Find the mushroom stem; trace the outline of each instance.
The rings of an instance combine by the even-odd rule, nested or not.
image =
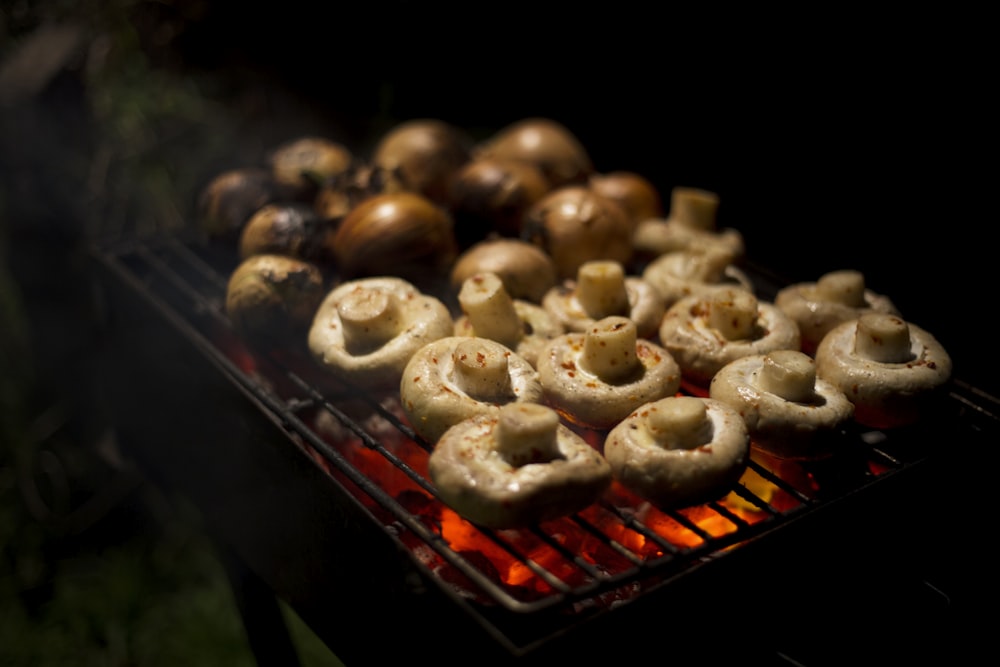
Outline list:
[[[659,402],[655,409],[649,412],[649,425],[657,444],[666,449],[693,449],[712,441],[713,435],[712,423],[707,414],[707,408],[704,402],[696,397],[686,396],[677,396]]]
[[[865,284],[863,274],[858,271],[850,270],[842,270],[827,273],[820,277],[816,285],[816,294],[818,300],[846,305],[852,307],[861,307],[865,305]]]
[[[750,291],[739,289],[726,289],[718,292],[713,295],[709,304],[708,325],[721,333],[726,340],[743,340],[752,338],[759,313],[759,305],[756,297]]]
[[[464,281],[458,297],[461,308],[468,318],[475,335],[493,340],[513,349],[520,341],[524,335],[524,325],[517,313],[513,300],[505,288],[501,279],[497,274],[490,272],[476,273]]]
[[[628,315],[630,307],[623,266],[617,261],[597,260],[584,263],[578,271],[576,290],[576,297],[586,314],[594,320],[614,315]]]
[[[557,437],[560,420],[557,412],[544,405],[532,403],[510,403],[501,407],[496,435],[498,453],[512,466],[519,467],[527,464],[548,462],[561,457]]]
[[[858,319],[855,337],[855,353],[864,358],[883,363],[906,363],[915,357],[912,351],[909,325],[899,317],[882,313],[866,313]]]
[[[345,348],[356,354],[375,349],[398,334],[402,327],[400,308],[394,296],[389,292],[378,290],[360,288],[347,293],[337,305],[337,310],[343,329]]]
[[[510,398],[513,394],[509,370],[509,361],[506,353],[498,353],[494,348],[480,344],[482,339],[474,336],[458,343],[453,352],[453,359],[456,372],[456,382],[467,394],[480,400],[502,401]]]
[[[717,223],[717,212],[719,205],[719,197],[714,193],[708,191],[692,188],[675,187],[672,191],[671,196],[670,218],[685,227],[705,231],[715,231]]]
[[[586,333],[584,339],[584,347],[580,362],[583,367],[605,381],[611,383],[634,376],[636,369],[642,366],[636,355],[637,335],[636,324],[631,319],[621,316],[611,316],[597,321]]]
[[[815,393],[816,369],[814,360],[804,353],[796,350],[778,350],[766,355],[756,380],[757,386],[761,389],[789,401],[803,403],[809,402]]]

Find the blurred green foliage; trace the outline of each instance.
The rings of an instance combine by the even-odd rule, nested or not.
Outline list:
[[[78,248],[91,236],[178,230],[189,223],[196,191],[221,163],[252,160],[269,139],[256,140],[245,124],[260,100],[233,87],[228,76],[186,70],[171,56],[175,42],[196,26],[207,5],[199,0],[101,0],[35,2],[4,0],[0,5],[0,75],[6,88],[0,106],[0,419],[0,663],[6,667],[64,665],[123,667],[254,665],[226,575],[197,511],[180,498],[167,498],[125,466],[114,466],[93,439],[107,436],[75,424],[76,414],[48,373],[69,372],[75,337],[87,337],[88,328],[68,318],[87,311]],[[284,609],[304,666],[341,664],[288,608]],[[26,51],[34,55],[13,67]],[[64,349],[48,341],[65,339]],[[37,246],[49,253],[35,257]]]

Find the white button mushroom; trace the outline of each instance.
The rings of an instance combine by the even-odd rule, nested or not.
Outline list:
[[[464,281],[458,295],[459,304],[463,314],[456,319],[454,333],[458,336],[474,336],[492,339],[514,350],[534,366],[541,348],[551,339],[564,333],[564,329],[543,307],[525,300],[511,298],[499,276],[492,272],[475,273]]]
[[[404,370],[399,387],[402,405],[414,430],[433,446],[445,431],[458,422],[479,414],[496,414],[502,405],[515,402],[540,403],[543,394],[536,370],[522,357],[494,340],[477,337],[449,336],[429,343],[414,354]]]
[[[597,500],[611,483],[611,469],[604,457],[577,434],[561,423],[557,414],[548,406],[526,403],[512,403],[500,407],[497,412],[479,414],[457,423],[443,434],[429,459],[429,473],[443,501],[464,518],[481,525],[500,529],[521,527],[567,515],[585,508]]]
[[[680,300],[667,310],[660,327],[660,341],[681,367],[683,385],[694,393],[707,394],[709,383],[717,371],[731,361],[749,355],[785,349],[800,350],[800,336],[797,324],[771,303],[761,300],[746,290],[729,288],[698,296],[693,295]]]
[[[385,389],[397,386],[404,368],[412,355],[425,344],[452,334],[454,323],[446,306],[439,300],[422,292],[405,280],[393,277],[376,277],[343,282],[326,295],[315,314],[308,335],[309,348],[320,366],[340,378],[366,388]]]
[[[637,276],[629,276],[620,262],[608,260],[592,260],[580,266],[575,280],[567,280],[549,290],[543,298],[542,305],[566,331],[582,332],[587,330],[595,321],[611,316],[627,316],[636,323],[639,337],[648,338],[655,336],[666,307],[664,299],[652,285]]]
[[[635,323],[627,317],[612,316],[597,321],[585,333],[571,332],[554,339],[545,346],[538,360],[539,375],[546,401],[573,423],[600,430],[610,428],[641,404],[677,393],[680,385],[680,370],[669,352],[653,342],[638,338]]]
[[[820,459],[835,453],[838,429],[850,422],[855,408],[841,390],[831,383],[817,377],[815,362],[809,355],[797,350],[778,350],[769,353],[750,355],[732,361],[717,372],[710,384],[710,397],[728,404],[739,412],[747,424],[753,446],[775,457],[790,459]]]
[[[669,253],[710,247],[724,250],[735,258],[742,257],[745,251],[743,236],[733,228],[721,229],[718,225],[718,211],[720,200],[718,194],[702,189],[687,187],[675,187],[671,192],[669,212],[667,219],[650,218],[640,222],[633,236],[633,246],[637,256],[650,259]]]
[[[746,424],[736,410],[721,401],[690,396],[672,396],[641,406],[609,432],[604,445],[604,454],[611,467],[614,479],[638,495],[661,507],[683,507],[713,500],[725,494],[741,477],[746,467],[749,453],[749,435]]]
[[[729,249],[714,247],[698,247],[666,253],[656,258],[646,266],[641,275],[643,280],[654,287],[660,294],[667,308],[687,296],[707,295],[716,290],[737,287],[753,292],[754,286],[748,276],[734,264],[735,256]]]
[[[881,312],[898,315],[898,310],[888,297],[876,293],[866,287],[864,275],[856,270],[839,270],[825,273],[815,282],[806,282],[789,285],[779,290],[774,298],[774,304],[793,319],[799,326],[802,337],[802,351],[813,355],[819,342],[830,329],[844,321],[855,319],[866,312]]]
[[[840,388],[855,407],[855,419],[858,423],[875,428],[893,428],[915,423],[934,409],[938,394],[946,387],[952,372],[952,360],[940,342],[926,330],[895,315],[873,312],[842,323],[831,330],[820,343],[816,351],[817,375]]]

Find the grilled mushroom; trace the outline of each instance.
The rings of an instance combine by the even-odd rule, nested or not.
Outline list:
[[[659,325],[666,309],[664,299],[654,287],[639,277],[626,275],[624,267],[620,262],[608,260],[595,260],[582,264],[575,280],[564,280],[562,284],[554,287],[547,292],[542,301],[542,305],[555,321],[568,331],[583,332],[597,320],[613,315],[625,316],[635,321],[639,338],[651,338],[657,335]]]
[[[839,428],[851,420],[855,408],[838,386],[817,377],[814,359],[803,352],[795,350],[779,350],[761,355],[750,355],[730,362],[717,372],[710,384],[710,397],[728,404],[739,412],[747,424],[753,446],[775,457],[789,459],[818,459],[833,455]]]
[[[817,376],[840,388],[855,407],[854,419],[860,424],[881,429],[893,428],[917,423],[925,415],[933,412],[940,394],[951,378],[952,360],[942,344],[928,331],[895,315],[873,312],[837,325],[821,341],[816,351]]]
[[[495,414],[503,404],[516,402],[536,403],[542,400],[542,390],[535,368],[509,348],[493,340],[477,337],[449,336],[430,342],[414,353],[405,368],[400,381],[400,394],[403,407],[414,430],[433,446],[448,428],[465,419],[481,414]]]
[[[396,277],[373,277],[344,282],[327,294],[317,309],[308,334],[308,346],[317,362],[336,376],[365,388],[383,389],[397,386],[408,361],[418,349],[430,342],[451,335],[454,324],[447,307],[438,299],[422,292],[409,282]]]
[[[745,273],[735,265],[735,256],[730,249],[712,246],[691,248],[665,253],[648,264],[643,270],[641,275],[644,281],[656,288],[668,307],[685,297],[696,295],[706,295],[718,289],[740,287],[749,291],[754,291],[753,283]]]
[[[780,289],[775,296],[774,304],[797,322],[802,336],[802,350],[812,355],[820,341],[833,327],[842,322],[854,319],[867,312],[880,312],[897,315],[901,314],[889,298],[866,288],[864,274],[854,270],[840,270],[825,273],[817,281],[792,284]]]
[[[543,307],[521,299],[512,299],[507,292],[501,279],[495,273],[485,272],[470,276],[463,284],[457,299],[464,314],[455,319],[455,336],[477,336],[492,339],[512,349],[534,366],[542,347],[551,339],[564,333],[564,329]]]
[[[571,332],[555,338],[544,347],[538,359],[539,376],[547,402],[571,422],[590,428],[604,430],[613,426],[640,405],[676,393],[680,385],[680,369],[668,351],[653,342],[638,338],[635,323],[627,317],[611,316],[597,321],[585,332]]]
[[[694,295],[681,299],[667,310],[660,327],[660,341],[681,367],[683,385],[694,393],[707,394],[711,378],[726,364],[740,357],[785,349],[800,350],[800,336],[797,324],[771,303],[760,300],[752,293],[743,289],[729,288],[700,296]]]
[[[696,188],[676,187],[672,190],[668,218],[649,218],[639,223],[633,238],[634,251],[637,257],[651,259],[663,254],[677,251],[710,247],[720,248],[732,254],[734,258],[741,258],[745,251],[744,239],[737,230],[730,228],[719,228],[717,217],[720,200],[716,193]]]
[[[609,432],[604,445],[604,454],[610,465],[614,479],[638,495],[661,507],[682,507],[713,500],[726,493],[741,477],[746,467],[749,453],[749,435],[746,424],[737,411],[721,401],[690,396],[672,396],[639,407]]]
[[[499,408],[495,413],[481,414],[458,423],[444,434],[429,458],[429,473],[443,501],[463,517],[480,525],[501,529],[522,527],[567,515],[584,508],[596,501],[611,484],[611,468],[602,455],[560,421],[556,412],[541,404],[513,403]]]

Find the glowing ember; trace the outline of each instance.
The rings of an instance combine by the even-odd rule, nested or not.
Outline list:
[[[439,534],[451,549],[488,578],[520,598],[535,599],[553,592],[552,584],[537,572],[537,567],[571,586],[586,585],[590,570],[608,576],[634,571],[637,562],[650,561],[704,546],[715,539],[736,537],[742,525],[752,525],[780,512],[792,511],[802,505],[801,497],[815,498],[821,486],[806,464],[772,458],[754,448],[751,459],[779,483],[749,467],[739,483],[762,504],[751,503],[732,491],[713,502],[674,510],[661,510],[614,482],[602,500],[575,515],[547,522],[535,530],[484,531],[436,499],[428,473],[429,449],[407,436],[407,419],[395,394],[365,397],[334,382],[325,383],[303,359],[259,357],[230,336],[225,339],[225,350],[239,369],[288,401],[301,391],[278,370],[283,364],[294,369],[298,377],[314,381],[328,401],[347,416],[346,424],[322,405],[312,405],[301,419],[359,474],[370,480],[431,531]],[[454,585],[476,587],[422,539],[409,531],[402,531],[400,538],[426,567]],[[388,526],[398,524],[391,512],[307,443],[300,443],[313,459]],[[600,452],[606,433],[564,422]],[[885,473],[886,467],[867,462],[875,475]],[[634,595],[625,589],[607,595]],[[725,540],[735,549],[742,541]],[[688,388],[695,395],[705,395],[703,390]]]

